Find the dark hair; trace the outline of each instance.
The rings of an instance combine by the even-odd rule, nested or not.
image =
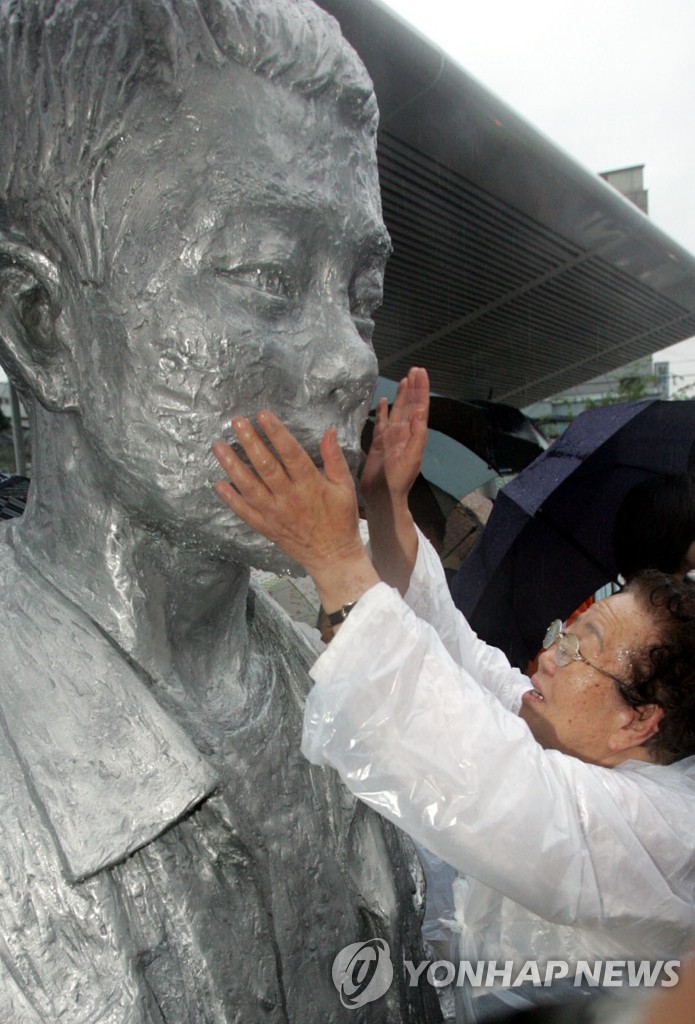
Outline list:
[[[654,568],[666,573],[675,573],[680,570],[687,550],[695,538],[695,478],[687,473],[661,476],[641,482],[628,491],[619,508],[615,519],[613,541],[615,558],[619,571],[627,580],[642,569]]]
[[[632,593],[654,620],[659,634],[659,641],[647,647],[633,663],[633,680],[620,686],[621,696],[633,707],[656,703],[664,710],[657,734],[647,743],[657,763],[670,763],[695,753],[695,583],[688,578],[683,580],[654,570],[647,570],[636,575],[625,588],[625,592]]]

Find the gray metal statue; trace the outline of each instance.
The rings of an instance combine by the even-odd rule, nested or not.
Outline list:
[[[400,838],[348,795],[334,774],[311,767],[298,752],[302,703],[313,653],[268,599],[249,586],[249,565],[278,567],[278,557],[265,540],[231,519],[210,486],[220,473],[209,449],[233,416],[269,405],[311,446],[334,421],[354,461],[376,367],[369,336],[389,245],[381,219],[375,155],[375,101],[366,73],[330,18],[306,0],[1,0],[0,16],[0,357],[31,413],[33,480],[27,512],[0,535],[0,706],[0,1024],[257,1024],[261,1022],[420,1021],[429,1010],[403,970],[403,959],[420,958],[413,902],[418,884]],[[331,963],[343,945],[376,936],[389,941],[395,980],[385,997],[358,1010],[344,1009],[331,978]]]

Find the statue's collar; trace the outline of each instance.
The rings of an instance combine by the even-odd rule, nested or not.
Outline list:
[[[29,570],[18,569],[9,545],[0,545],[0,583],[4,605],[0,634],[2,685],[0,689],[0,720],[19,759],[43,819],[51,829],[70,881],[80,881],[123,859],[152,840],[202,801],[217,785],[217,774],[177,723],[156,702],[137,671],[80,610]]]

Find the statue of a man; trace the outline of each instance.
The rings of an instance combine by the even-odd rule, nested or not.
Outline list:
[[[0,358],[30,411],[34,478],[26,514],[5,528],[0,546],[0,770],[3,778],[0,853],[0,1021],[4,1024],[192,1024],[422,1020],[424,996],[408,984],[402,961],[420,956],[413,904],[416,884],[400,839],[369,811],[355,805],[334,774],[310,766],[299,753],[302,701],[313,654],[269,600],[249,587],[249,565],[280,568],[277,552],[259,535],[231,519],[210,486],[220,473],[209,448],[235,415],[271,405],[311,449],[331,422],[356,463],[362,421],[377,369],[369,338],[389,244],[381,218],[375,155],[375,101],[366,72],[329,17],[305,0],[4,0],[0,7]],[[331,978],[332,961],[342,946],[377,936],[390,943],[395,979],[385,997],[356,1011],[344,1008]]]

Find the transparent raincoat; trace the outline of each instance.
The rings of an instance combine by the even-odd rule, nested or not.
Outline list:
[[[461,873],[453,887],[460,960],[511,962],[520,967],[528,961],[656,961],[681,955],[695,936],[695,757],[665,767],[632,760],[610,770],[555,751],[542,749],[518,714],[522,695],[531,682],[509,664],[501,652],[479,641],[451,601],[439,560],[423,536],[406,601],[383,582],[363,596],[311,672],[315,683],[307,701],[302,749],[311,761],[334,766],[352,791]],[[470,991],[459,1003],[460,1019],[477,1019]]]

